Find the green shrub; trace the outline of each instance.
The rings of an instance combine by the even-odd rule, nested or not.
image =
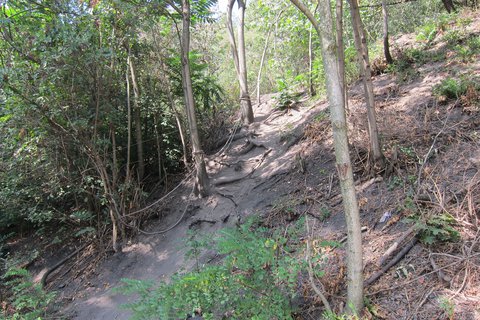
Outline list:
[[[460,240],[460,234],[455,228],[456,221],[454,217],[449,214],[445,212],[445,213],[434,215],[426,219],[422,219],[418,214],[416,214],[407,219],[416,223],[416,226],[419,231],[419,235],[420,239],[423,243],[431,245],[437,242],[454,242]]]
[[[449,99],[457,99],[466,92],[467,86],[465,81],[459,80],[450,77],[441,81],[441,83],[433,87],[433,94],[438,97],[443,96]]]
[[[6,319],[17,320],[17,319],[28,320],[38,320],[47,315],[47,308],[53,300],[55,296],[55,293],[47,293],[41,288],[41,284],[37,284],[33,283],[31,276],[26,269],[10,268],[2,278],[5,283],[7,290],[10,294],[7,300],[7,313],[4,315]]]
[[[434,40],[437,34],[437,26],[435,22],[433,21],[429,21],[429,22],[419,28],[418,27],[416,38],[417,41],[420,41],[429,43]]]
[[[298,223],[296,228],[291,228],[288,233],[272,232],[266,228],[254,226],[254,220],[250,219],[243,225],[234,229],[223,230],[215,241],[215,248],[224,258],[220,264],[208,266],[201,270],[175,275],[168,284],[163,282],[156,289],[151,282],[123,279],[124,285],[117,290],[125,294],[138,294],[139,300],[126,306],[134,312],[134,319],[149,319],[153,318],[168,319],[183,317],[200,308],[205,319],[219,319],[223,317],[230,319],[291,319],[293,310],[290,301],[297,294],[299,278],[305,267],[295,256],[295,252],[299,249],[298,236],[302,220]]]

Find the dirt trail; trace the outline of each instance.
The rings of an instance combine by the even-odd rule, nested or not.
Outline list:
[[[457,60],[417,63],[412,73],[384,74],[374,78],[377,119],[388,164],[383,176],[371,184],[372,172],[368,167],[368,137],[365,105],[360,81],[349,88],[349,109],[347,115],[353,164],[362,224],[368,231],[364,233],[364,274],[368,277],[378,271],[378,260],[388,247],[411,226],[403,219],[413,214],[431,216],[447,213],[454,216],[462,241],[428,246],[419,243],[393,268],[367,289],[365,294],[381,319],[448,319],[439,298],[448,297],[455,305],[455,315],[460,319],[479,319],[480,275],[470,264],[478,266],[480,261],[465,257],[466,252],[478,252],[480,243],[478,228],[480,181],[480,118],[479,95],[470,97],[469,105],[451,101],[439,103],[432,94],[433,87],[449,76],[458,78],[465,72],[472,75],[480,75],[478,59],[467,65]],[[297,108],[282,113],[275,110],[275,100],[264,96],[265,102],[254,108],[255,122],[248,130],[252,144],[246,144],[244,138],[234,141],[226,153],[207,157],[207,169],[214,187],[210,196],[204,199],[190,198],[191,182],[187,183],[173,193],[158,210],[160,219],[149,221],[145,231],[162,230],[176,222],[188,206],[186,215],[176,227],[161,235],[141,235],[133,239],[121,254],[111,256],[98,266],[98,272],[87,277],[89,283],[75,278],[61,290],[60,300],[69,305],[61,312],[71,319],[99,320],[104,319],[128,319],[129,313],[119,307],[134,298],[116,294],[112,290],[122,278],[161,280],[167,279],[178,270],[191,268],[192,262],[184,260],[185,248],[184,244],[189,228],[206,234],[228,226],[233,226],[250,214],[263,213],[266,225],[283,226],[304,213],[312,219],[312,229],[318,240],[341,240],[344,236],[344,220],[336,175],[331,131],[324,101],[309,107],[306,101]],[[343,249],[337,249],[325,267],[325,276],[320,280],[335,310],[341,311],[346,280]],[[451,279],[449,284],[444,283],[432,266],[432,256],[437,264]],[[406,48],[415,43],[415,35],[397,39],[397,45]],[[199,263],[211,262],[216,252],[204,252]],[[306,310],[307,318],[318,317],[315,311]],[[413,204],[417,195],[427,199]],[[73,293],[77,293],[74,301],[69,300]],[[476,18],[474,25],[478,27],[480,19]],[[316,308],[314,302],[307,307]],[[441,50],[434,46],[430,50]]]
[[[233,225],[246,216],[270,206],[285,192],[278,189],[275,184],[292,170],[295,165],[294,159],[301,147],[297,142],[303,137],[303,128],[312,116],[326,108],[324,104],[311,108],[301,107],[284,112],[279,112],[274,108],[276,100],[270,95],[267,101],[254,108],[256,119],[248,130],[252,134],[255,145],[249,152],[243,153],[247,145],[244,138],[232,142],[226,153],[207,157],[207,169],[214,187],[210,196],[204,199],[192,199],[190,195],[191,187],[190,182],[176,191],[165,206],[173,209],[162,221],[152,222],[147,231],[152,232],[163,229],[174,223],[183,212],[186,204],[191,206],[181,223],[170,231],[161,235],[140,236],[124,248],[123,252],[112,256],[99,266],[98,275],[93,276],[87,286],[80,291],[82,297],[73,302],[64,311],[70,318],[95,320],[106,319],[128,319],[129,312],[120,308],[121,304],[127,303],[133,298],[114,293],[112,289],[118,285],[121,278],[160,280],[165,279],[183,268],[190,268],[192,263],[184,259],[185,250],[183,242],[190,227],[203,233],[213,232],[221,228]],[[206,252],[200,260],[209,261],[214,253]]]

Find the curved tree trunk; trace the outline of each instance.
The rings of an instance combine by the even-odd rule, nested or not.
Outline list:
[[[195,164],[196,171],[195,188],[196,195],[203,197],[209,194],[209,179],[206,170],[203,151],[201,147],[195,112],[195,104],[191,79],[189,59],[190,35],[190,5],[189,0],[182,0],[182,19],[183,25],[181,46],[182,78],[186,109],[190,130],[193,157]]]
[[[327,94],[331,116],[337,169],[338,171],[342,195],[347,227],[347,256],[348,306],[351,312],[358,313],[363,309],[363,270],[361,229],[359,211],[354,187],[353,174],[349,153],[344,95],[341,88],[341,82],[337,57],[337,53],[333,31],[333,23],[329,0],[319,0],[319,12],[322,19],[320,25],[306,6],[299,0],[290,0],[303,13],[304,13],[313,25],[321,41],[322,55],[326,78]]]
[[[234,62],[240,87],[240,102],[243,124],[251,124],[254,120],[253,110],[252,108],[250,96],[248,92],[246,58],[244,36],[244,30],[245,4],[243,0],[229,0],[227,11],[227,28],[229,36],[229,40],[231,45]],[[239,13],[238,42],[238,47],[237,47],[233,30],[232,14],[233,4],[238,1]]]
[[[389,37],[388,28],[388,14],[386,0],[382,0],[382,7],[383,27],[383,41],[384,53],[387,64],[391,64],[393,63],[393,59],[390,53],[389,46],[389,40],[388,35]]]
[[[376,121],[374,94],[373,93],[373,86],[371,78],[371,71],[367,43],[365,33],[361,19],[357,0],[349,0],[355,44],[357,51],[357,57],[363,80],[367,109],[368,128],[370,140],[371,151],[375,165],[379,167],[383,167],[384,157],[381,150]]]

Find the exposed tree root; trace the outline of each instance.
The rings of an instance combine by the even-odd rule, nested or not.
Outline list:
[[[196,220],[195,220],[189,224],[189,229],[191,229],[196,226],[201,224],[202,223],[216,224],[218,222],[214,220],[204,219],[198,219]]]
[[[41,285],[43,289],[46,285],[48,276],[54,271],[60,267],[64,264],[70,259],[76,255],[81,251],[87,247],[92,242],[89,242],[80,247],[63,259],[56,264],[45,272],[41,279]]]

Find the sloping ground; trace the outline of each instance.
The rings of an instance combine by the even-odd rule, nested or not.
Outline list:
[[[403,70],[378,76],[374,80],[379,128],[387,160],[387,169],[381,172],[372,172],[368,162],[368,141],[365,110],[360,83],[350,89],[348,117],[362,223],[366,230],[364,234],[364,261],[366,278],[382,269],[377,265],[384,252],[409,229],[413,222],[405,222],[404,218],[414,215],[421,222],[432,221],[431,217],[452,217],[452,224],[430,226],[431,234],[450,225],[459,232],[459,241],[443,243],[436,238],[430,246],[419,242],[393,267],[365,289],[369,307],[365,317],[371,319],[452,319],[451,309],[457,319],[480,319],[479,231],[480,201],[480,109],[478,92],[471,92],[456,100],[438,99],[432,95],[433,87],[448,77],[460,78],[460,74],[479,75],[478,54],[467,62],[456,59],[455,52],[445,47],[440,34],[439,39],[423,51],[432,55],[443,52],[448,59],[435,62],[412,60],[412,72]],[[231,142],[225,151],[208,157],[208,170],[214,186],[211,196],[205,199],[194,199],[190,197],[191,184],[188,180],[152,210],[159,216],[142,224],[145,231],[153,233],[175,224],[181,216],[181,221],[172,231],[140,235],[124,248],[124,252],[109,257],[67,281],[54,279],[49,288],[61,288],[59,302],[69,303],[62,313],[74,319],[127,319],[129,314],[119,306],[133,298],[117,294],[112,291],[121,278],[163,280],[183,268],[189,269],[193,263],[184,260],[185,247],[183,243],[191,229],[199,233],[210,233],[227,226],[232,226],[251,214],[262,214],[265,224],[273,227],[287,224],[304,214],[308,217],[315,243],[322,239],[342,240],[344,236],[344,220],[335,169],[331,134],[325,102],[310,105],[306,100],[295,108],[282,113],[274,108],[275,101],[265,97],[265,102],[255,108],[256,121],[249,129],[246,137]],[[345,270],[343,249],[325,250],[314,247],[327,255],[326,275],[320,280],[335,310],[340,311],[345,301]],[[305,294],[308,302],[300,313],[306,319],[318,316],[319,305],[308,288]],[[403,36],[397,44],[403,48],[416,44],[413,36]],[[205,252],[200,262],[205,263],[216,259],[215,252]],[[466,28],[467,33],[477,32],[478,20]],[[400,250],[408,246],[412,238],[411,234],[400,246]]]

